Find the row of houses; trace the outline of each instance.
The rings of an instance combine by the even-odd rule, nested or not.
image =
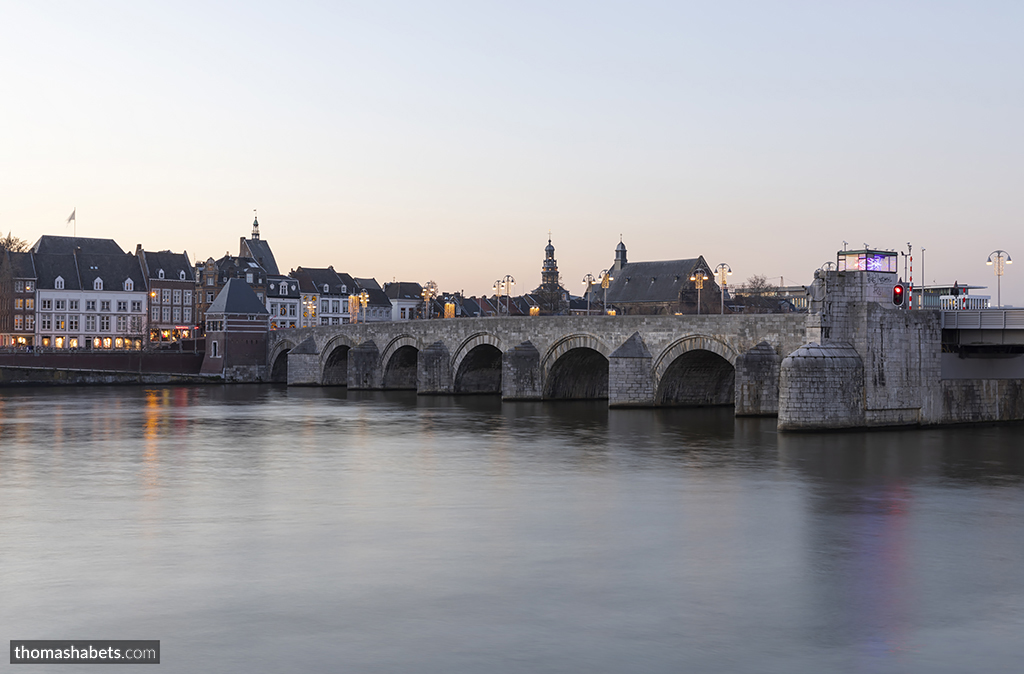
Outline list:
[[[260,238],[258,220],[254,220],[251,237],[240,237],[239,254],[192,263],[187,252],[148,251],[139,244],[133,252],[127,252],[111,239],[43,235],[27,252],[0,251],[0,347],[43,347],[61,349],[138,349],[148,346],[174,345],[196,339],[206,333],[206,312],[231,279],[238,279],[250,287],[269,315],[269,329],[335,325],[357,321],[411,320],[425,315],[421,285],[413,283],[380,284],[373,278],[358,278],[332,268],[299,267],[282,275],[268,242]]]

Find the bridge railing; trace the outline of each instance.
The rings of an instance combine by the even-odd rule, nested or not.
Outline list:
[[[944,311],[970,311],[988,309],[990,305],[990,296],[970,295],[962,295],[958,296],[950,295],[944,295],[940,297],[940,308]]]
[[[942,329],[1024,329],[1024,309],[1014,309],[998,310],[988,309],[986,310],[955,310],[942,312]]]

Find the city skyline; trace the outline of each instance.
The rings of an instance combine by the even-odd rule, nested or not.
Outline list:
[[[183,4],[171,10],[124,4],[8,5],[0,55],[11,67],[0,76],[8,95],[0,113],[5,198],[0,205],[0,229],[34,242],[41,234],[70,235],[66,217],[77,208],[77,235],[116,239],[124,248],[187,250],[194,261],[236,252],[238,236],[248,236],[253,208],[283,267],[328,266],[384,281],[436,281],[444,290],[486,294],[496,278],[512,273],[520,293],[537,287],[549,229],[566,289],[578,295],[583,276],[610,266],[621,233],[634,261],[696,257],[732,265],[734,284],[756,273],[801,285],[848,240],[851,248],[915,249],[915,285],[920,285],[920,249],[926,247],[926,282],[984,284],[995,300],[995,278],[984,260],[996,248],[1024,255],[1019,192],[1024,135],[1018,122],[1024,101],[1013,67],[1024,50],[1013,35],[1024,11],[1010,2],[967,7],[906,2],[895,6],[727,3],[712,7],[616,3],[496,6],[401,4],[297,8]],[[1024,305],[1024,279],[1010,266],[1002,282],[1003,303]]]

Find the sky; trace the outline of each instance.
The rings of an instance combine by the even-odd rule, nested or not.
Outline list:
[[[579,294],[583,276],[610,267],[620,235],[632,261],[697,257],[732,266],[732,284],[757,274],[789,284],[804,284],[845,245],[914,251],[914,284],[920,284],[922,248],[927,282],[987,285],[996,294],[989,252],[1003,248],[1022,263],[1005,268],[1003,304],[1024,305],[1024,45],[1024,3],[987,1],[629,2],[259,2],[0,2],[0,229],[33,241],[42,234],[71,235],[66,218],[77,208],[77,235],[115,239],[124,248],[186,250],[193,260],[236,253],[257,208],[262,232],[283,269],[332,265],[355,276],[437,283],[444,290],[489,295],[494,280],[511,273],[518,293],[537,287],[549,230],[565,287]]]

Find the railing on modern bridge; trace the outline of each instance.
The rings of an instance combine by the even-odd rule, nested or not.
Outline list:
[[[942,329],[1024,329],[1024,309],[983,309],[981,310],[950,310],[942,312]]]
[[[970,311],[985,310],[990,308],[990,296],[972,295],[962,295],[958,296],[950,295],[944,295],[939,298],[939,306],[933,308],[938,308],[944,311]],[[921,308],[932,308],[926,305]]]

